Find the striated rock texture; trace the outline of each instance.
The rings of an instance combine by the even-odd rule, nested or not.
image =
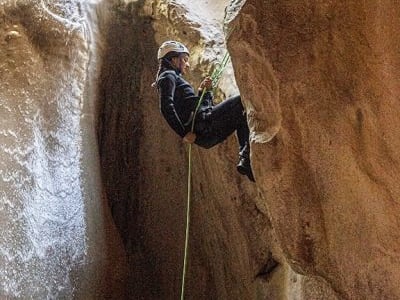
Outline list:
[[[96,93],[93,87],[98,75],[96,67],[98,56],[95,39],[98,38],[95,6],[75,1],[3,1],[0,5],[0,214],[0,299],[106,299],[124,297],[124,252],[107,208],[106,200],[102,195],[97,144],[94,127],[96,118],[95,108]]]
[[[400,40],[396,31],[400,25],[400,12],[395,2],[357,1],[326,1],[313,3],[308,1],[275,1],[247,0],[230,25],[237,28],[229,41],[237,82],[246,104],[254,113],[249,116],[249,122],[253,124],[254,140],[262,140],[263,135],[272,138],[270,143],[253,145],[252,159],[255,175],[260,192],[264,196],[278,244],[291,267],[302,274],[322,276],[345,299],[400,299],[400,261],[399,223],[400,207],[400,134],[399,128],[400,59],[399,54]]]

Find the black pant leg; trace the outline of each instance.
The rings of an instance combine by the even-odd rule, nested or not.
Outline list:
[[[212,107],[211,111],[208,115],[205,122],[208,122],[210,129],[209,135],[203,137],[199,137],[198,145],[206,144],[205,147],[209,148],[223,141],[235,131],[237,135],[239,144],[239,154],[242,156],[248,157],[250,152],[249,143],[249,130],[246,117],[240,96],[234,96]]]

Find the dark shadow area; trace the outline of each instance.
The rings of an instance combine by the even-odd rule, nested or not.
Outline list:
[[[154,32],[151,24],[153,19],[139,14],[145,1],[141,0],[133,3],[125,4],[121,3],[114,6],[110,23],[102,29],[106,40],[101,72],[99,92],[99,107],[97,131],[101,163],[102,179],[114,220],[123,240],[129,260],[129,270],[128,287],[130,299],[138,299],[142,290],[157,290],[155,281],[146,279],[153,276],[151,266],[141,266],[134,262],[133,253],[144,251],[135,249],[135,247],[140,247],[143,229],[139,220],[140,206],[137,197],[141,179],[140,163],[138,159],[141,137],[143,133],[143,118],[141,106],[143,101],[150,101],[144,98],[140,91],[152,88],[148,86],[141,86],[148,83],[142,80],[143,70],[148,69],[156,71],[157,67],[156,55],[157,45],[154,39]],[[134,267],[137,274],[139,269],[143,279],[133,278],[132,271]]]
[[[266,263],[264,264],[256,276],[256,278],[260,278],[266,280],[268,280],[271,275],[273,272],[280,264],[273,258],[271,253],[269,253]]]

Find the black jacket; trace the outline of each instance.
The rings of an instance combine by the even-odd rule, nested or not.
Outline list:
[[[194,112],[200,96],[195,94],[193,87],[186,81],[182,77],[176,70],[166,70],[159,75],[157,82],[158,90],[159,90],[160,108],[162,114],[172,129],[183,138],[190,130]],[[211,92],[207,92],[204,97],[199,110],[198,113],[200,113],[213,105]]]

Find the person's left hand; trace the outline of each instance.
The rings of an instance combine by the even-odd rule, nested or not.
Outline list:
[[[200,85],[199,89],[201,90],[205,88],[208,90],[212,89],[212,81],[210,77],[206,77],[202,82]]]
[[[189,132],[183,137],[183,141],[186,143],[191,144],[195,142],[196,138],[197,137],[195,133],[191,132]]]

